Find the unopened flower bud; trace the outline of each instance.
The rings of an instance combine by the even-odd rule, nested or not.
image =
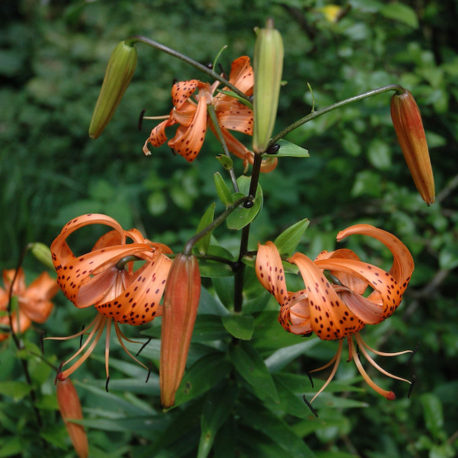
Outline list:
[[[266,28],[258,30],[254,54],[254,72],[255,76],[253,108],[254,112],[253,143],[253,151],[256,153],[264,153],[267,147],[274,127],[277,111],[282,72],[283,60],[283,45],[281,36],[278,30],[274,29],[273,23],[270,19],[266,24]]]
[[[135,46],[122,41],[115,48],[110,57],[106,70],[102,86],[92,117],[89,129],[89,137],[96,139],[102,132],[111,119],[126,89],[130,82],[135,70],[137,61],[137,51]]]
[[[429,205],[435,201],[435,193],[434,180],[427,142],[419,109],[412,95],[408,90],[403,93],[393,95],[391,102],[391,116],[396,133],[408,167],[413,178],[416,187],[424,201]]]
[[[175,394],[181,382],[184,372],[199,302],[201,286],[200,274],[197,259],[193,256],[178,254],[171,267],[165,289],[162,320],[160,366],[161,403],[165,408],[173,405],[175,401]]]
[[[29,248],[33,255],[43,264],[53,270],[54,270],[54,266],[52,260],[52,255],[49,247],[43,243],[37,242],[29,244]]]
[[[88,440],[83,426],[72,422],[72,420],[79,420],[83,419],[82,411],[80,401],[74,385],[69,378],[61,380],[58,376],[56,382],[57,398],[59,409],[74,447],[77,454],[80,458],[84,458],[88,456]]]

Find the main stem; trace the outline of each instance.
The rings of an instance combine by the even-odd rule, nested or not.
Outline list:
[[[143,36],[136,35],[125,40],[127,43],[133,44],[137,42],[141,42],[166,53],[183,61],[187,63],[197,69],[205,73],[210,76],[210,77],[219,81],[229,88],[234,92],[240,97],[245,100],[250,101],[249,97],[242,92],[223,77],[208,67],[203,65],[189,57],[181,53],[162,44]]]
[[[386,86],[363,93],[336,103],[322,109],[312,112],[296,121],[288,126],[272,138],[266,150],[273,145],[279,140],[295,129],[308,122],[333,110],[341,107],[364,99],[372,96],[391,91],[394,91],[398,93],[404,93],[405,89],[401,86],[397,84],[392,84],[387,86]]]
[[[245,265],[242,261],[243,257],[247,254],[250,228],[251,224],[247,224],[242,230],[240,247],[238,259],[233,269],[234,271],[234,312],[242,312],[243,296],[244,275],[245,269]],[[245,206],[255,198],[259,179],[262,160],[262,154],[255,154],[248,197],[251,198],[245,204]]]

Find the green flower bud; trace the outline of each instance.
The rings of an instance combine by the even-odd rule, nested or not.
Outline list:
[[[110,57],[106,70],[101,90],[98,97],[92,117],[89,129],[89,136],[95,139],[100,136],[104,129],[111,119],[126,89],[130,82],[135,70],[137,61],[137,49],[132,45],[122,41],[115,48]]]
[[[29,248],[31,252],[39,261],[50,269],[54,270],[54,266],[52,261],[52,257],[50,249],[47,245],[39,242],[36,242],[29,244],[28,248]]]
[[[261,153],[265,151],[269,142],[274,126],[276,117],[282,72],[283,60],[283,45],[281,36],[277,29],[273,29],[273,23],[270,19],[266,24],[266,28],[258,30],[255,46],[254,59],[254,72],[255,76],[254,93],[254,119],[253,142],[253,151],[256,153]]]

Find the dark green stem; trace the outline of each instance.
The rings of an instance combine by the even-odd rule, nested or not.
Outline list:
[[[222,223],[223,223],[228,216],[237,208],[242,204],[250,200],[250,197],[245,196],[236,201],[235,203],[226,208],[226,210],[222,213],[210,224],[201,231],[188,240],[183,250],[183,254],[188,256],[191,255],[192,249],[195,243],[197,243],[200,239],[206,235],[211,232]]]
[[[245,264],[242,261],[243,257],[247,254],[250,228],[250,223],[242,229],[242,231],[239,254],[237,262],[233,269],[234,271],[234,312],[242,312]],[[261,154],[255,154],[249,190],[249,198],[248,202],[252,202],[255,197],[259,179],[262,160]]]
[[[223,148],[224,154],[232,161],[231,157],[217,118],[215,110],[213,105],[208,105],[207,108],[214,128],[217,134],[219,140]],[[233,167],[231,167],[228,169],[233,186],[235,192],[239,192],[238,184],[237,183],[235,173]]]
[[[22,251],[13,277],[10,286],[8,293],[8,302],[7,311],[9,320],[10,328],[10,332],[14,342],[18,350],[22,350],[24,348],[18,337],[15,332],[13,326],[12,307],[12,303],[13,291],[15,283],[17,279],[18,272],[21,267],[26,253],[28,249],[27,245]],[[39,427],[43,426],[42,425],[42,421],[40,413],[36,406],[37,397],[35,392],[30,374],[28,368],[27,360],[20,358],[24,374],[28,385],[31,387],[30,392],[30,397],[32,401],[32,405]],[[18,309],[16,313],[20,313]]]
[[[141,42],[154,48],[164,52],[185,62],[197,69],[205,73],[210,76],[210,77],[219,81],[234,92],[239,96],[244,99],[249,101],[249,97],[246,95],[224,78],[214,71],[206,66],[201,64],[193,59],[174,50],[162,44],[143,36],[134,36],[125,40],[125,42],[132,45],[137,42]]]
[[[401,86],[397,84],[392,84],[357,95],[316,111],[314,111],[296,121],[288,126],[272,138],[267,149],[276,143],[282,138],[295,129],[308,122],[318,117],[343,106],[362,100],[369,97],[391,91],[394,91],[399,94],[404,93],[405,89]]]

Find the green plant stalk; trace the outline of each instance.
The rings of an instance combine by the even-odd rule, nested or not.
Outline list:
[[[401,94],[405,92],[405,89],[401,86],[397,84],[393,84],[386,86],[363,93],[358,95],[341,101],[316,111],[314,111],[292,123],[272,138],[266,150],[288,134],[295,129],[308,122],[338,108],[364,99],[376,95],[391,91],[395,91],[396,93]]]
[[[126,43],[131,44],[137,43],[137,42],[145,44],[164,52],[185,62],[197,69],[210,76],[210,77],[219,81],[229,88],[239,96],[245,100],[249,100],[249,97],[244,94],[237,88],[224,78],[214,71],[206,66],[181,53],[153,40],[143,36],[137,35],[124,40]]]
[[[14,342],[18,350],[22,350],[24,348],[21,343],[13,328],[12,307],[13,288],[17,278],[18,271],[21,267],[24,260],[26,254],[29,248],[28,244],[22,251],[17,264],[16,268],[8,293],[8,303],[7,310],[10,327],[10,332]],[[27,383],[31,387],[30,392],[30,397],[32,401],[32,405],[37,421],[39,427],[42,428],[42,421],[40,413],[36,405],[37,398],[30,374],[28,368],[27,360],[20,358],[22,366]]]
[[[212,105],[207,105],[208,112],[216,132],[219,140],[223,148],[224,153],[227,157],[231,159],[230,152],[229,152],[221,130],[221,128],[218,122],[215,110]],[[238,184],[237,183],[235,173],[233,167],[228,169],[234,190],[235,192],[239,192]]]
[[[248,196],[244,196],[231,205],[222,213],[210,224],[201,231],[188,240],[184,247],[183,254],[188,256],[191,255],[192,249],[194,245],[198,241],[203,237],[223,223],[230,214],[243,203],[244,203],[252,199]]]
[[[247,254],[250,228],[251,224],[247,224],[242,230],[241,240],[239,252],[238,260],[233,268],[235,276],[234,279],[234,312],[242,312],[245,264],[242,261],[243,257]],[[254,199],[259,181],[262,158],[262,154],[255,154],[248,197],[250,202]]]

